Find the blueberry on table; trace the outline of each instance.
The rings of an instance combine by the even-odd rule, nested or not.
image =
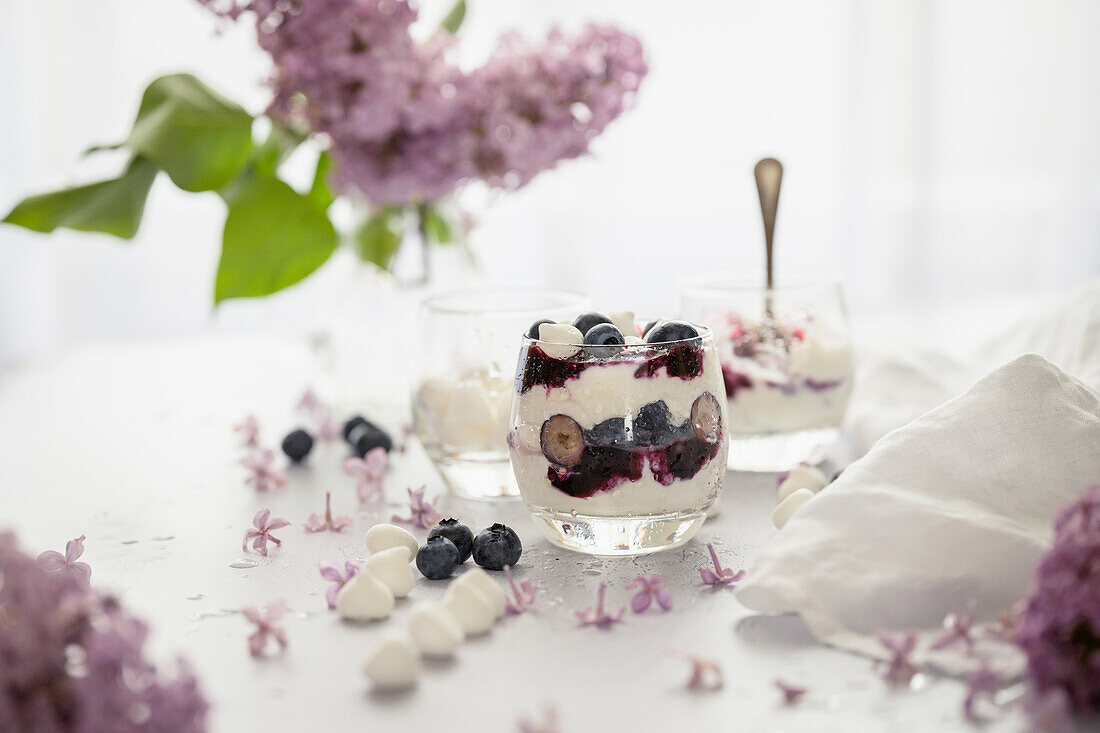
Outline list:
[[[282,441],[281,448],[291,461],[296,463],[300,462],[310,453],[313,446],[313,439],[308,432],[302,429],[296,429],[287,435]]]
[[[619,347],[625,344],[624,336],[618,327],[609,323],[601,323],[590,328],[584,337],[585,352],[591,356],[598,358],[609,358],[617,355],[620,351]]]
[[[477,565],[490,570],[502,570],[506,566],[515,567],[519,560],[522,552],[522,545],[520,539],[514,530],[501,523],[495,523],[490,527],[482,531],[473,539],[473,559]]]
[[[646,343],[664,343],[699,338],[699,331],[688,322],[673,320],[661,322],[646,333],[645,339]]]
[[[540,319],[533,323],[526,333],[526,337],[536,340],[540,340],[539,327],[544,324],[553,324],[556,322],[550,319]]]
[[[596,312],[587,312],[581,314],[574,320],[573,324],[584,336],[593,327],[599,324],[606,323],[612,323],[611,319],[607,315]]]
[[[457,563],[463,563],[471,556],[473,544],[473,534],[470,528],[453,518],[442,519],[434,528],[429,531],[427,537],[429,541],[436,537],[445,537],[455,545],[459,554]]]
[[[383,448],[387,453],[392,449],[393,443],[390,435],[374,424],[364,420],[362,424],[358,425],[351,433],[351,442],[354,453],[362,459],[370,450],[379,447]]]
[[[431,579],[444,579],[450,577],[459,563],[459,551],[452,541],[442,536],[428,537],[426,544],[419,548],[415,560],[416,566],[425,577]]]
[[[354,441],[352,439],[352,434],[355,429],[365,424],[369,424],[367,420],[359,414],[346,421],[343,427],[342,432],[344,440],[350,444],[354,445]]]
[[[585,446],[584,435],[581,427],[573,418],[562,414],[555,414],[543,423],[540,433],[540,440],[542,452],[550,462],[563,467],[571,467],[580,462]]]

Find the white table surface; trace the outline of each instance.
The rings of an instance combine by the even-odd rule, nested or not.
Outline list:
[[[704,543],[712,541],[728,567],[741,568],[772,534],[773,476],[729,474],[721,512],[683,549],[631,560],[593,559],[554,548],[538,536],[520,503],[489,504],[444,497],[441,509],[477,529],[502,520],[520,532],[525,548],[517,576],[533,578],[542,588],[531,612],[501,620],[488,636],[466,642],[453,662],[428,665],[417,690],[392,696],[370,693],[359,666],[381,631],[404,628],[413,600],[441,597],[446,583],[421,580],[389,620],[365,626],[348,626],[326,609],[317,561],[363,557],[365,529],[401,509],[405,486],[427,483],[429,496],[444,493],[443,485],[416,444],[393,462],[383,511],[358,511],[350,478],[341,473],[342,445],[316,447],[307,467],[291,469],[288,486],[262,495],[245,485],[233,424],[249,410],[259,415],[265,444],[275,446],[293,422],[293,403],[316,370],[308,351],[290,342],[222,338],[88,347],[0,373],[0,527],[16,529],[26,550],[63,549],[66,541],[83,533],[94,586],[114,592],[153,625],[152,652],[162,663],[180,652],[195,666],[211,704],[212,731],[513,731],[519,719],[555,705],[563,731],[932,731],[971,730],[959,710],[965,687],[959,681],[922,677],[914,689],[890,689],[872,670],[869,660],[815,645],[796,617],[755,617],[737,603],[731,590],[702,587],[695,569],[708,562]],[[627,604],[626,582],[640,574],[663,574],[675,598],[673,612],[630,613],[610,630],[578,627],[573,611],[593,603],[599,581],[608,582],[610,603]],[[290,646],[285,653],[254,661],[245,647],[250,628],[236,609],[279,599],[287,601]],[[285,545],[252,569],[231,569],[254,511],[265,506],[295,523],[278,533]],[[719,659],[725,671],[725,689],[707,694],[684,689],[689,666],[668,653],[671,648]],[[333,490],[335,511],[355,515],[355,525],[341,534],[306,535],[301,525],[310,512],[322,510],[324,489]],[[784,708],[773,682],[776,677],[811,688],[801,705]],[[983,730],[1020,730],[1023,721],[1011,714]]]

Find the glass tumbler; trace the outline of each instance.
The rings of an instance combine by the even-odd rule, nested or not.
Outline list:
[[[804,275],[785,280],[770,290],[759,284],[759,274],[722,276],[692,281],[681,289],[681,314],[710,326],[716,337],[730,421],[729,469],[749,471],[787,471],[802,461],[817,462],[823,450],[837,440],[853,386],[853,352],[840,282]]]
[[[565,548],[598,555],[636,555],[677,547],[694,536],[719,492],[725,476],[728,444],[727,414],[722,375],[714,337],[703,327],[699,337],[680,341],[604,346],[549,343],[524,336],[517,365],[509,437],[512,465],[520,491],[537,526],[552,543]]]
[[[451,491],[466,498],[487,499],[518,497],[518,490],[508,463],[507,431],[513,383],[512,363],[522,333],[538,318],[570,319],[587,306],[587,298],[567,292],[530,289],[478,289],[447,292],[427,299],[421,304],[419,368],[412,397],[413,424],[421,442]]]

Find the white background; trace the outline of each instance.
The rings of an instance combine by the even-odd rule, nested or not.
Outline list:
[[[498,196],[479,210],[473,239],[486,279],[568,287],[590,293],[600,305],[650,312],[675,308],[675,279],[703,269],[759,263],[763,247],[750,167],[763,154],[780,156],[787,168],[777,236],[779,265],[825,267],[842,275],[853,307],[864,312],[1055,293],[1100,271],[1100,3],[1082,1],[822,2],[616,2],[471,0],[463,52],[472,64],[485,56],[498,32],[513,26],[537,34],[556,21],[573,28],[588,18],[616,22],[642,37],[651,67],[635,108],[598,139],[592,158],[567,163],[516,194]],[[264,108],[266,59],[254,46],[250,26],[224,28],[192,0],[0,0],[0,209],[43,189],[115,173],[122,161],[110,155],[79,162],[89,143],[117,141],[127,133],[143,86],[158,74],[188,69],[257,113]],[[304,285],[267,301],[210,306],[224,210],[214,194],[182,195],[163,176],[154,187],[139,237],[129,244],[98,235],[62,232],[49,237],[0,226],[0,362],[19,360],[90,340],[322,325],[335,284],[357,279],[340,257]],[[445,2],[424,3],[430,23],[443,14]]]

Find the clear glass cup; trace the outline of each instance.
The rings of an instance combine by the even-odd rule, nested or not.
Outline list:
[[[837,440],[853,386],[853,352],[840,282],[805,273],[779,278],[780,285],[769,291],[760,283],[760,273],[716,276],[690,281],[681,288],[681,312],[684,317],[709,325],[715,335],[722,365],[730,422],[729,469],[749,471],[787,471],[802,461],[818,462],[824,449]]]
[[[571,318],[589,304],[586,298],[572,293],[533,289],[481,289],[454,291],[427,298],[421,306],[419,371],[412,394],[413,423],[418,437],[451,491],[463,497],[479,499],[514,498],[519,495],[508,461],[508,423],[513,387],[513,359],[522,334],[538,318]]]
[[[689,540],[701,526],[724,481],[728,447],[728,423],[721,368],[714,338],[706,328],[700,328],[700,338],[666,343],[596,347],[607,351],[597,356],[580,345],[550,344],[524,337],[517,365],[509,437],[512,465],[520,491],[537,526],[552,543],[565,548],[598,555],[635,555],[673,548]]]

